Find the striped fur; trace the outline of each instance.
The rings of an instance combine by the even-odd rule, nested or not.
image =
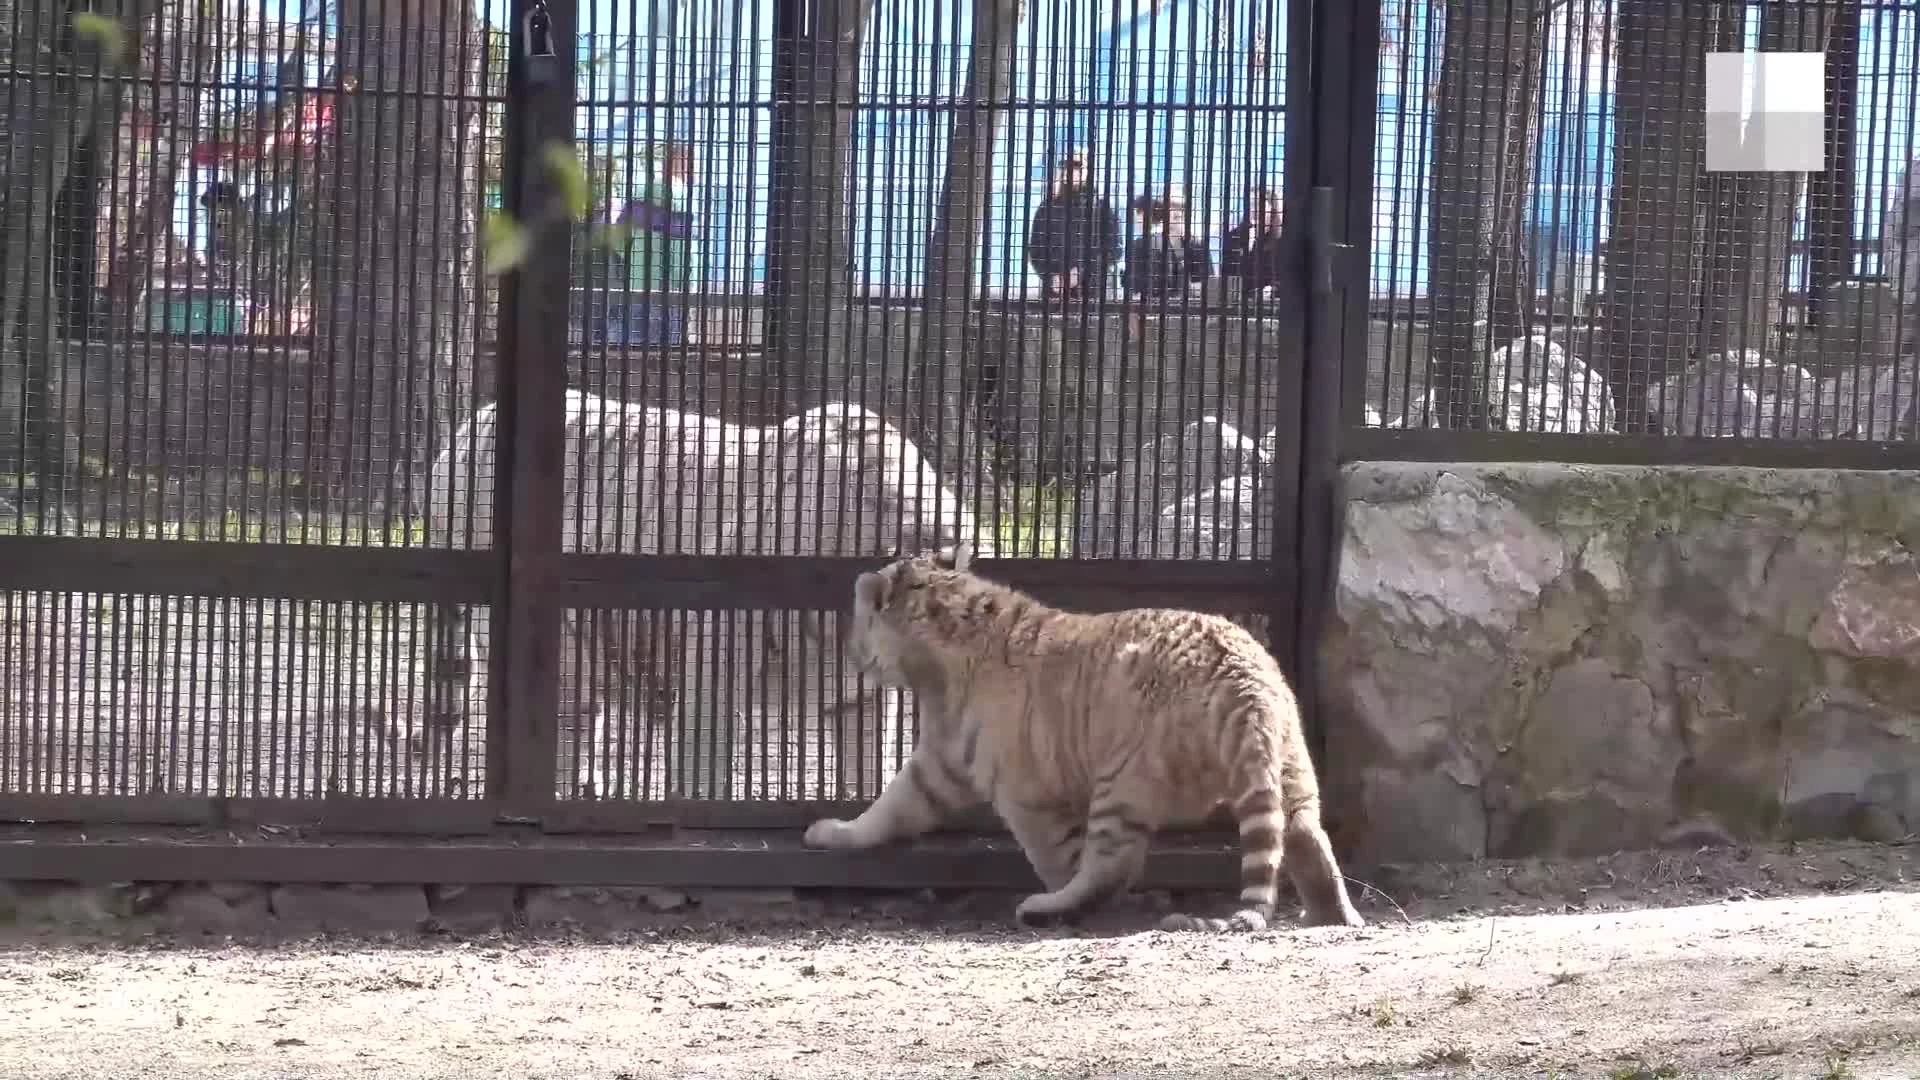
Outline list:
[[[1317,780],[1303,740],[1295,698],[1275,660],[1249,633],[1224,618],[1164,608],[1089,615],[1062,611],[969,572],[970,551],[962,546],[896,561],[857,580],[848,637],[849,654],[879,683],[913,691],[922,716],[921,735],[908,762],[867,811],[852,821],[817,820],[804,835],[810,847],[865,848],[912,836],[981,801],[992,805],[1020,844],[1046,891],[1023,899],[1016,912],[1022,923],[1075,917],[1138,883],[1152,833],[1164,826],[1202,822],[1221,802],[1231,802],[1243,845],[1240,908],[1229,920],[1170,914],[1162,929],[1258,930],[1272,922],[1284,866],[1314,923],[1360,925],[1322,825]]]

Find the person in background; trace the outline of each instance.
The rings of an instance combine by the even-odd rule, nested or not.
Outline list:
[[[1241,224],[1228,231],[1224,240],[1221,273],[1224,278],[1240,278],[1242,295],[1251,297],[1278,283],[1283,269],[1283,249],[1281,243],[1282,203],[1278,193],[1261,184],[1249,190],[1249,214]]]
[[[1120,227],[1112,206],[1091,184],[1084,149],[1074,149],[1060,160],[1050,191],[1035,212],[1030,225],[1027,253],[1029,263],[1042,278],[1045,294],[1048,298],[1097,298],[1103,296],[1109,268],[1119,259],[1121,243]]]
[[[1143,196],[1134,205],[1145,230],[1128,245],[1125,274],[1127,291],[1142,301],[1132,320],[1136,335],[1144,331],[1144,309],[1150,304],[1165,306],[1171,301],[1180,302],[1191,295],[1195,285],[1205,283],[1212,275],[1211,255],[1205,242],[1187,233],[1185,221],[1185,202],[1178,191],[1170,191],[1158,200]]]
[[[205,259],[210,279],[220,283],[238,282],[242,273],[246,270],[250,252],[247,208],[235,184],[225,181],[214,181],[205,188],[198,202],[207,214]]]
[[[693,218],[688,206],[687,174],[691,164],[680,150],[673,147],[655,147],[647,158],[647,171],[639,181],[637,196],[628,201],[617,223],[627,231],[628,243],[624,252],[628,281],[625,327],[620,344],[659,346],[676,345],[684,341],[688,295],[698,278],[692,242]]]

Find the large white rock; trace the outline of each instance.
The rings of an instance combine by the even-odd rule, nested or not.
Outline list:
[[[1271,558],[1273,534],[1277,524],[1272,471],[1264,468],[1226,478],[1214,486],[1161,509],[1154,523],[1156,558],[1246,560]]]
[[[968,540],[989,556],[993,546],[968,509],[939,480],[912,442],[875,413],[850,404],[825,404],[765,429],[570,391],[567,398],[563,550],[640,555],[892,555]],[[650,757],[655,788],[672,768],[675,789],[684,795],[747,794],[731,776],[743,747],[805,762],[820,724],[832,721],[836,758],[850,774],[856,742],[864,751],[866,792],[806,791],[799,771],[786,779],[789,798],[874,794],[885,774],[878,755],[882,736],[896,741],[900,697],[863,685],[849,666],[833,663],[838,617],[831,613],[637,612],[568,612],[563,683],[563,735],[591,733],[576,773],[602,797],[660,797],[659,790],[635,790],[639,764]],[[434,542],[476,547],[491,546],[496,408],[479,409],[433,464],[430,521]],[[483,713],[480,626],[470,626],[451,643],[468,684],[467,717]],[[779,796],[782,780],[762,757],[753,772]],[[785,717],[787,730],[764,733],[750,729]],[[646,721],[640,733],[627,730],[635,718]]]
[[[1662,416],[1664,430],[1669,435],[1889,441],[1914,438],[1920,369],[1913,357],[1875,359],[1863,353],[1838,358],[1839,374],[1822,381],[1797,364],[1770,360],[1754,349],[1737,353],[1711,354],[1648,389],[1648,407]]]
[[[1669,435],[1720,437],[1755,436],[1761,428],[1761,397],[1745,381],[1738,361],[1731,363],[1717,353],[1651,386],[1647,390],[1648,409],[1660,415],[1664,432]]]
[[[1504,430],[1561,433],[1603,433],[1613,430],[1613,403],[1604,377],[1545,335],[1536,333],[1493,350],[1486,363],[1489,416],[1493,423]]]
[[[1196,547],[1191,533],[1176,538],[1160,527],[1165,516],[1181,517],[1180,506],[1208,497],[1224,482],[1265,466],[1270,459],[1260,444],[1216,417],[1206,416],[1176,432],[1151,441],[1123,460],[1119,469],[1081,489],[1076,503],[1077,551],[1083,557],[1156,558],[1226,558],[1209,547]],[[1179,540],[1177,550],[1162,542],[1171,538]],[[1187,518],[1196,522],[1201,511],[1196,509]]]

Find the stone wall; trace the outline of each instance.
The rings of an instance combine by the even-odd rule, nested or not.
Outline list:
[[[1322,647],[1332,698],[1327,745],[1329,803],[1350,834],[1357,862],[1585,854],[1670,843],[1842,835],[1885,840],[1920,830],[1920,528],[1920,473],[1556,465],[1360,463],[1347,466],[1343,554],[1333,623]]]

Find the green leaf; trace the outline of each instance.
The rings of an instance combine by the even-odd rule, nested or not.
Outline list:
[[[591,189],[585,169],[572,149],[563,143],[551,142],[542,147],[541,159],[565,202],[570,219],[576,222],[585,221],[591,213],[592,201]]]
[[[126,51],[126,34],[121,22],[95,12],[76,12],[72,17],[72,27],[76,35],[95,44],[102,56],[103,63],[117,63]]]
[[[483,258],[486,271],[493,274],[504,274],[524,261],[532,242],[526,229],[505,212],[494,211],[487,214],[482,225]]]

